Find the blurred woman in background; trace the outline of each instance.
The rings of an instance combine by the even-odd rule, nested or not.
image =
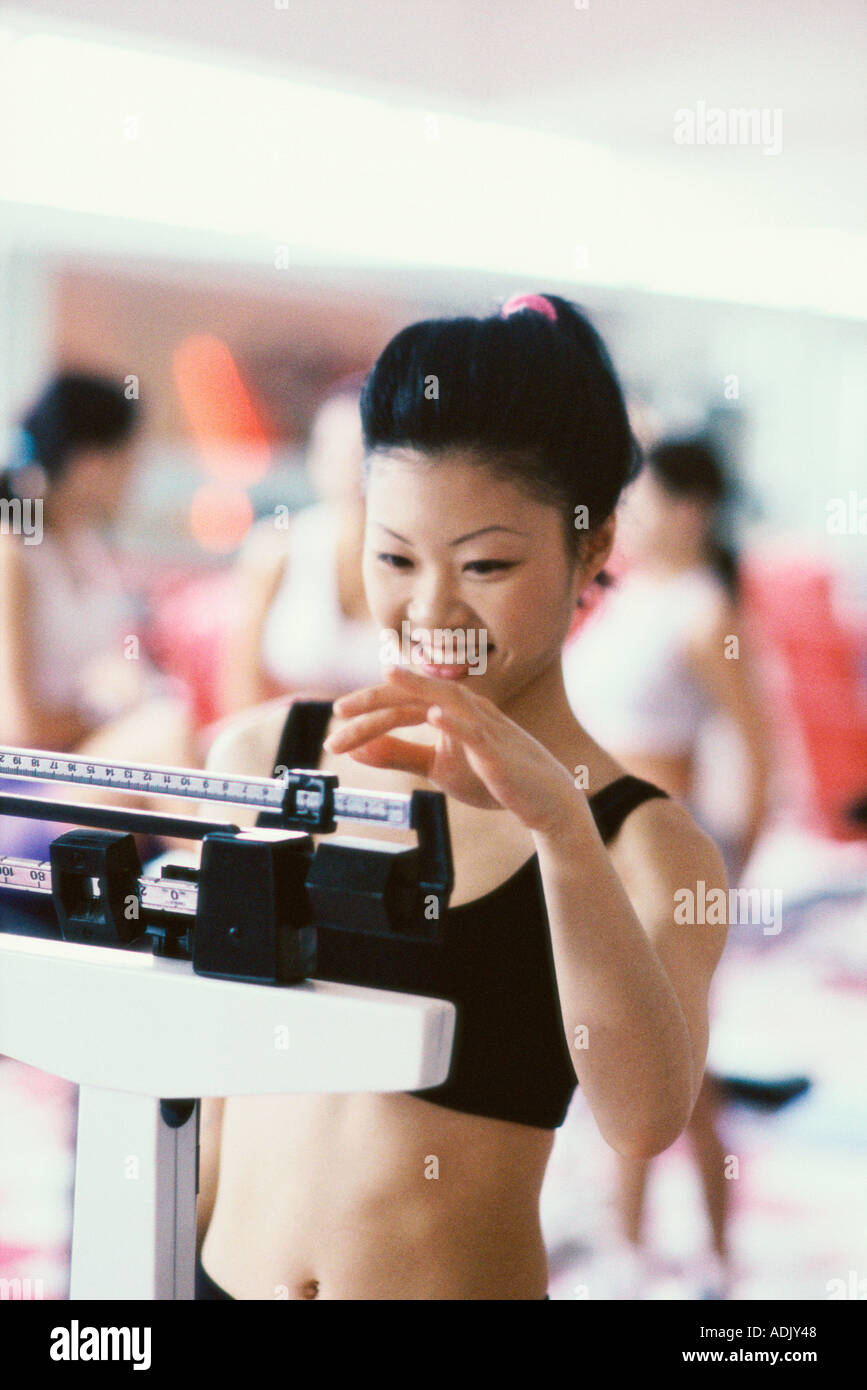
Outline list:
[[[364,455],[360,416],[361,377],[342,380],[326,397],[314,420],[307,453],[308,474],[318,500],[293,515],[288,528],[278,528],[273,517],[263,518],[251,528],[237,562],[237,614],[227,645],[223,677],[223,709],[230,714],[282,694],[301,692],[328,698],[379,678],[378,636],[365,599],[361,567],[365,514],[362,488]]]
[[[750,655],[744,649],[736,559],[719,538],[719,520],[728,489],[724,472],[712,448],[700,438],[663,440],[650,448],[647,466],[626,494],[619,515],[621,550],[627,572],[583,626],[564,654],[564,677],[569,701],[580,722],[634,774],[652,781],[686,804],[700,824],[704,821],[698,801],[697,760],[700,734],[711,716],[725,715],[740,737],[749,774],[739,834],[715,835],[727,866],[730,885],[735,887],[756,842],[766,814],[769,771],[766,727],[761,717]],[[726,1226],[728,1186],[724,1174],[724,1151],[713,1122],[719,1102],[715,1080],[707,1074],[687,1130],[699,1170],[713,1234],[713,1254],[702,1274],[709,1296],[724,1296],[731,1279]],[[642,1229],[649,1161],[619,1157],[619,1204],[630,1276],[636,1285],[646,1271]]]
[[[101,532],[117,518],[133,469],[139,406],[114,380],[98,375],[67,371],[53,377],[23,419],[15,448],[0,476],[0,492],[12,517],[16,502],[37,509],[42,525],[30,535],[18,534],[13,526],[0,536],[0,636],[3,646],[0,668],[0,710],[3,742],[19,746],[188,766],[194,754],[184,687],[160,674],[138,647],[139,616]],[[155,799],[126,797],[127,803],[155,810]],[[86,791],[76,788],[76,799],[86,799]]]

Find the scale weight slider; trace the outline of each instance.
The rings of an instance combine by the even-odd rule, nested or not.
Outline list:
[[[52,899],[64,941],[114,947],[126,945],[142,934],[143,926],[137,913],[129,914],[126,909],[131,899],[138,901],[141,863],[133,834],[101,830],[77,829],[55,838],[50,845]]]
[[[193,942],[193,969],[200,975],[272,985],[292,984],[310,977],[316,965],[316,936],[305,884],[314,846],[306,832],[257,829],[236,833],[219,831],[208,834],[203,841]]]

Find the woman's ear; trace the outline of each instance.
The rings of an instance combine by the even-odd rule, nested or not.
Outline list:
[[[616,515],[612,514],[602,525],[590,532],[586,539],[584,557],[584,585],[589,584],[604,567],[610,556],[613,548],[616,530]]]
[[[593,581],[606,564],[612,552],[616,530],[616,514],[612,514],[606,521],[585,536],[582,546],[581,555],[575,566],[574,581],[575,590],[573,607],[580,605],[580,596]]]

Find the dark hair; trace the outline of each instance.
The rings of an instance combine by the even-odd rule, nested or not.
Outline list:
[[[503,316],[442,318],[417,322],[401,330],[386,346],[366,379],[361,399],[362,428],[367,455],[403,446],[433,455],[453,447],[469,447],[493,473],[561,511],[567,554],[579,558],[583,535],[599,526],[614,512],[620,493],[640,468],[640,449],[632,433],[620,384],[605,345],[581,309],[561,297],[545,294],[557,321],[528,306]],[[588,527],[575,527],[576,503],[588,508]]]
[[[31,462],[39,465],[49,481],[54,482],[61,477],[71,455],[82,448],[113,448],[123,443],[134,432],[139,420],[139,402],[127,397],[123,387],[109,377],[70,371],[54,376],[22,419],[16,451],[0,474],[0,496],[9,496],[11,479],[17,469]]]
[[[733,598],[738,594],[738,556],[725,532],[725,510],[733,495],[732,483],[718,453],[709,440],[702,436],[686,437],[669,437],[660,441],[648,451],[647,462],[651,472],[665,490],[673,496],[690,497],[706,502],[711,509],[712,518],[705,546],[708,562]]]

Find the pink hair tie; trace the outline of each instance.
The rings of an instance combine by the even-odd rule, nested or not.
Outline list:
[[[506,318],[516,311],[526,308],[542,314],[553,322],[557,323],[557,313],[553,305],[541,295],[529,293],[512,295],[501,308],[500,317]]]

